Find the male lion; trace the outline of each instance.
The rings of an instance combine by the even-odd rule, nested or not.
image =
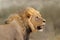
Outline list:
[[[12,21],[16,20],[20,26],[21,28],[18,30],[22,29],[22,31],[23,35],[21,35],[25,37],[22,39],[27,40],[28,40],[29,35],[31,32],[42,31],[43,29],[44,24],[45,26],[45,19],[43,19],[40,13],[36,10],[33,8],[29,7],[25,9],[24,10],[24,11],[20,13],[11,15],[12,16],[9,16],[5,22],[6,24],[10,24]]]

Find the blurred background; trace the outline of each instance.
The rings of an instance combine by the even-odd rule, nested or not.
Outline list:
[[[42,15],[42,18],[43,16],[46,20],[46,23],[45,28],[43,32],[36,32],[31,34],[30,36],[30,40],[60,40],[60,0],[0,0],[0,24],[4,24],[5,19],[7,19],[7,17],[11,14],[16,12],[22,9],[22,8],[29,7],[29,6],[34,8],[39,11]]]

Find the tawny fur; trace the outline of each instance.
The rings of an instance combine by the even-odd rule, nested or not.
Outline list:
[[[23,31],[21,27],[20,28],[21,24],[20,26],[16,21],[12,21],[10,24],[0,25],[0,40],[24,40],[24,36],[22,35],[24,35],[22,31]]]

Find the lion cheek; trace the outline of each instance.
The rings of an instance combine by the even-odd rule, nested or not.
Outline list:
[[[28,20],[28,24],[30,27],[32,31],[32,32],[36,31],[36,30],[33,24],[32,24],[30,20]]]

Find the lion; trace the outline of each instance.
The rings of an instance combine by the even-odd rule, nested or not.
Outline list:
[[[18,32],[21,28],[22,32],[20,32],[24,38],[22,39],[25,40],[29,40],[29,35],[31,32],[42,31],[43,31],[43,30],[46,20],[43,18],[42,17],[40,13],[38,11],[31,7],[27,7],[29,8],[24,9],[24,11],[20,13],[21,12],[13,14],[8,17],[5,22],[6,25],[11,24],[13,20],[14,22],[14,20],[18,22],[16,23],[20,25],[20,29],[18,29]]]
[[[40,13],[38,11],[31,7],[29,7],[25,9],[24,10],[22,13],[20,13],[16,14],[18,13],[10,15],[5,22],[7,24],[8,24],[13,20],[15,19],[16,20],[20,17],[22,21],[23,21],[26,26],[28,25],[32,30],[33,31],[38,31],[37,28],[40,29],[38,28],[43,29],[44,24],[45,26],[45,21],[47,21],[43,18],[42,17]],[[18,20],[18,22],[19,22],[19,21]]]

